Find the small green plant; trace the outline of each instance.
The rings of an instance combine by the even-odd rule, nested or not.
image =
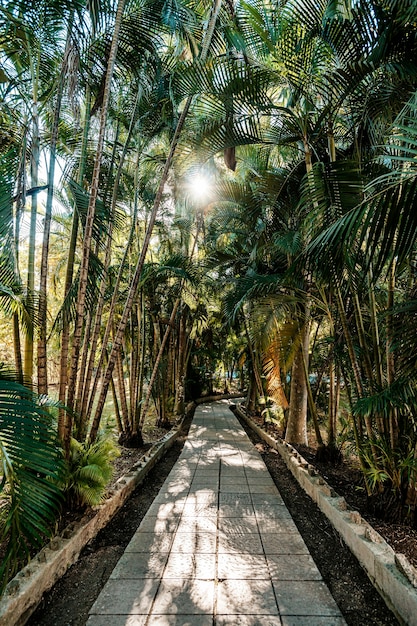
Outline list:
[[[260,403],[261,407],[263,403],[264,407],[261,413],[265,425],[270,424],[279,427],[281,426],[283,422],[284,416],[282,408],[277,405],[271,397],[266,397]]]
[[[70,457],[68,461],[66,477],[63,487],[69,506],[73,508],[79,508],[101,504],[104,497],[106,487],[113,474],[113,462],[120,454],[119,448],[115,441],[108,435],[97,439],[94,443],[82,442],[72,439],[70,449]]]
[[[393,509],[400,521],[409,513],[406,503],[407,496],[411,486],[415,484],[415,478],[417,474],[417,459],[415,455],[415,448],[412,441],[408,439],[403,441],[403,446],[393,450],[388,443],[381,439],[372,442],[374,454],[371,454],[370,443],[362,452],[366,465],[364,476],[369,493],[377,497],[382,495],[382,503],[385,515],[390,512],[389,509]],[[379,453],[375,464],[375,450]]]

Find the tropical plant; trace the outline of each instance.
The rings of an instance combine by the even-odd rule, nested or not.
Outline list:
[[[70,446],[70,455],[66,463],[65,474],[60,486],[71,508],[77,508],[96,505],[100,504],[105,496],[105,492],[114,470],[113,462],[120,454],[119,448],[110,436],[101,436],[92,444],[85,442],[80,442],[72,438]]]
[[[45,398],[38,397],[29,389],[14,381],[15,375],[2,369],[0,373],[0,499],[1,516],[0,525],[0,542],[6,546],[0,569],[1,589],[26,557],[50,535],[62,503],[62,495],[57,485],[62,478],[64,467],[62,452],[58,444],[55,427],[48,411],[48,403]]]

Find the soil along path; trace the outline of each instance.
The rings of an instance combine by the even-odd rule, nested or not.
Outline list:
[[[139,625],[176,623],[194,626],[267,623],[271,626],[297,623],[311,624],[319,620],[322,626],[344,626],[346,622],[322,578],[283,501],[259,454],[230,410],[227,402],[216,402],[196,409],[189,440],[185,444],[181,455],[111,575],[109,580],[90,611],[88,626],[101,626],[107,623],[120,626],[130,620]]]
[[[255,436],[253,440],[260,451],[292,514],[304,536],[305,542],[319,565],[320,572],[343,611],[346,623],[352,626],[385,626],[398,624],[370,583],[363,571],[320,512],[293,479],[275,451],[271,451],[258,441]],[[89,611],[148,508],[154,499],[180,449],[180,441],[150,474],[146,485],[140,487],[123,509],[84,552],[79,562],[71,568],[66,575],[45,598],[43,604],[28,622],[32,626],[81,626],[86,624]],[[281,624],[304,625],[329,624],[328,617],[324,620],[302,616],[291,618],[287,615]],[[238,506],[233,492],[220,492],[223,507]],[[217,624],[252,624],[248,617],[241,616],[237,621],[217,620]],[[117,626],[112,617],[102,616],[106,626]],[[220,517],[220,507],[217,514],[224,525],[234,518]],[[219,583],[227,589],[229,577],[225,576]],[[230,539],[239,543],[239,534],[232,533]],[[160,622],[155,618],[147,623],[156,625]],[[254,579],[254,588],[263,579]],[[268,624],[280,623],[276,617]],[[263,618],[259,616],[257,623],[264,624]],[[231,594],[232,604],[236,602],[236,596]],[[204,625],[200,615],[196,623]],[[235,518],[234,529],[239,525],[239,520]],[[172,614],[168,623],[183,623],[172,621]],[[196,442],[193,435],[191,443]],[[213,442],[206,448],[211,449]]]

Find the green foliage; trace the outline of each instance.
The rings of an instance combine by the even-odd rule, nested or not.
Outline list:
[[[372,442],[373,453],[371,450],[371,442],[368,447],[363,448],[363,457],[366,463],[366,467],[364,471],[365,479],[370,493],[376,493],[387,488],[391,490],[400,502],[404,503],[408,487],[412,479],[417,477],[417,460],[414,446],[410,440],[406,440],[402,446],[394,450],[388,443],[381,439]],[[375,461],[375,449],[377,452],[377,464]]]
[[[270,424],[277,427],[282,427],[284,420],[284,413],[281,407],[275,404],[273,398],[265,397],[266,406],[261,412],[265,425]]]
[[[92,444],[85,442],[80,442],[75,439],[71,439],[70,454],[67,466],[65,478],[62,487],[70,506],[75,507],[93,506],[101,503],[104,497],[106,487],[113,474],[113,462],[120,454],[118,446],[111,437],[105,436],[98,439]]]
[[[30,550],[41,545],[46,536],[50,535],[50,529],[58,514],[62,498],[57,483],[62,478],[63,466],[62,453],[57,441],[45,401],[41,401],[31,390],[13,381],[11,375],[0,373],[0,506],[1,510],[0,527],[0,542],[5,542],[6,550],[0,569],[0,589],[4,588],[9,578],[13,576],[23,559],[29,555]]]

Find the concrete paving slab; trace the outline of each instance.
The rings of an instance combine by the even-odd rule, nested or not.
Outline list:
[[[268,475],[268,471],[263,461],[260,456],[255,458],[257,459],[249,462],[245,465],[245,471],[247,475],[250,472],[266,473],[266,475]]]
[[[188,440],[181,455],[90,612],[88,626],[343,626],[345,622],[310,555],[263,462],[225,403],[217,403],[211,406],[198,406]]]
[[[253,494],[265,494],[278,495],[279,492],[274,484],[260,484],[258,485],[251,485],[250,488],[250,492]]]
[[[206,484],[196,484],[192,483],[190,487],[190,492],[189,490],[188,496],[198,495],[199,494],[203,494],[203,492],[206,492],[209,487],[214,489],[215,497],[216,495],[215,502],[212,503],[215,504],[217,503],[218,485],[216,489],[216,483],[212,481],[210,485]]]
[[[291,581],[290,586],[287,581],[273,580],[273,584],[281,616],[285,615],[302,616],[339,616],[340,612],[326,585],[320,581]]]
[[[251,499],[254,505],[269,505],[274,506],[279,504],[284,505],[282,498],[279,493],[277,494],[265,494],[255,493],[251,492]]]
[[[258,485],[267,486],[275,486],[271,478],[270,477],[262,476],[257,476],[255,477],[251,475],[248,476],[246,473],[246,479],[249,486],[254,486]]]
[[[143,531],[135,533],[125,550],[125,552],[143,552],[147,553],[160,552],[166,552],[170,551],[175,535],[175,533],[164,533],[142,532]]]
[[[314,561],[310,555],[297,555],[297,558],[294,558],[294,554],[288,555],[267,555],[266,558],[270,574],[273,580],[285,580],[289,581],[294,580],[322,580],[322,577]]]
[[[245,479],[239,478],[229,479],[231,480],[220,478],[220,482],[219,489],[220,494],[245,494],[247,502],[251,501],[249,487]]]
[[[156,516],[145,516],[140,525],[140,530],[146,532],[150,532],[161,533],[166,532],[170,533],[175,532],[177,528],[180,521],[180,517],[173,516],[165,519],[161,519]]]
[[[227,504],[228,505],[244,505],[248,504],[252,505],[252,499],[250,493],[234,492],[230,492],[226,493],[220,492],[218,498],[220,506]]]
[[[247,516],[249,517],[238,519],[240,518],[226,518],[226,517],[218,519],[218,528],[220,534],[243,535],[250,533],[258,533],[258,527],[255,516]]]
[[[273,533],[284,532],[286,533],[291,532],[298,533],[297,527],[291,518],[287,518],[289,519],[284,518],[278,519],[270,518],[268,519],[257,519],[258,528],[261,535]]]
[[[217,526],[217,522],[216,518],[212,517],[182,517],[178,525],[177,531],[181,533],[186,532],[194,532],[195,530],[211,532],[216,532]]]
[[[186,499],[185,503],[186,505],[203,503],[208,504],[217,504],[218,499],[218,495],[217,491],[213,488],[209,487],[203,487],[196,490],[190,491]]]
[[[180,512],[182,507],[185,502],[190,490],[190,479],[188,482],[187,487],[165,488],[160,491],[157,496],[158,500],[154,500],[154,503],[158,503],[175,502],[176,506],[176,512]]]
[[[213,615],[215,580],[183,579],[168,579],[162,580],[154,601],[151,614],[154,615],[184,614],[189,615]]]
[[[250,465],[248,464],[245,465],[245,473],[246,479],[249,484],[253,483],[255,484],[258,482],[263,482],[274,485],[274,484],[265,464],[263,468],[258,468],[253,461]]]
[[[225,505],[220,506],[218,513],[220,517],[241,518],[254,517],[255,513],[252,504],[244,505],[238,505],[240,504],[232,505]]]
[[[292,519],[290,514],[287,508],[282,504],[271,505],[269,504],[257,504],[254,508],[257,520],[261,522],[271,520],[271,519],[276,520]]]
[[[218,554],[218,571],[217,575],[218,579],[252,580],[257,579],[265,579],[267,571],[265,558],[264,554],[248,554],[244,552],[239,554],[223,553]]]
[[[211,554],[199,553],[194,554],[180,553],[171,553],[166,564],[163,574],[163,579],[178,579],[178,577],[184,578],[195,578],[205,580],[214,580],[216,576],[216,557],[215,553]]]
[[[167,519],[173,516],[181,516],[185,506],[184,502],[177,503],[173,498],[165,502],[153,502],[148,511],[148,515],[157,517],[159,519]]]
[[[180,500],[185,497],[188,492],[189,488],[190,481],[195,473],[191,473],[187,478],[181,477],[176,477],[169,481],[170,482],[165,482],[160,491],[156,497],[154,501],[162,501],[166,500],[168,496],[174,497]]]
[[[145,579],[140,581],[136,580],[129,584],[124,580],[109,579],[104,588],[90,610],[90,614],[96,614],[109,616],[118,615],[148,615],[160,583],[159,579]]]
[[[128,579],[161,578],[169,553],[152,553],[148,555],[144,553],[125,552],[119,560],[110,577],[114,579]]]
[[[267,555],[271,554],[286,555],[298,555],[309,554],[309,551],[304,541],[298,532],[291,532],[269,533],[262,534],[262,542],[265,554]]]
[[[272,584],[270,579],[258,580],[237,580],[230,579],[219,582],[217,589],[217,615],[254,615],[279,615]]]
[[[194,473],[191,480],[197,480],[195,481],[204,480],[213,480],[213,482],[219,482],[219,467],[214,467],[211,465],[201,464]]]
[[[264,550],[259,533],[254,534],[234,535],[229,534],[227,535],[219,535],[218,546],[218,551],[219,555],[223,553],[234,554],[245,554],[249,555],[254,554],[264,554]]]
[[[217,476],[204,476],[202,477],[193,478],[191,484],[190,491],[194,491],[197,489],[202,489],[210,487],[218,490],[219,480]]]
[[[246,487],[247,485],[246,476],[243,474],[235,473],[225,474],[223,471],[220,479],[221,485],[221,486],[236,485],[240,483],[243,483]]]
[[[217,518],[217,505],[212,503],[198,502],[200,503],[187,503],[184,507],[182,514],[182,519],[189,517],[197,517],[201,515],[211,517]]]
[[[171,553],[196,554],[216,554],[216,547],[217,539],[216,532],[207,532],[196,530],[188,532],[177,532],[171,547]]]

